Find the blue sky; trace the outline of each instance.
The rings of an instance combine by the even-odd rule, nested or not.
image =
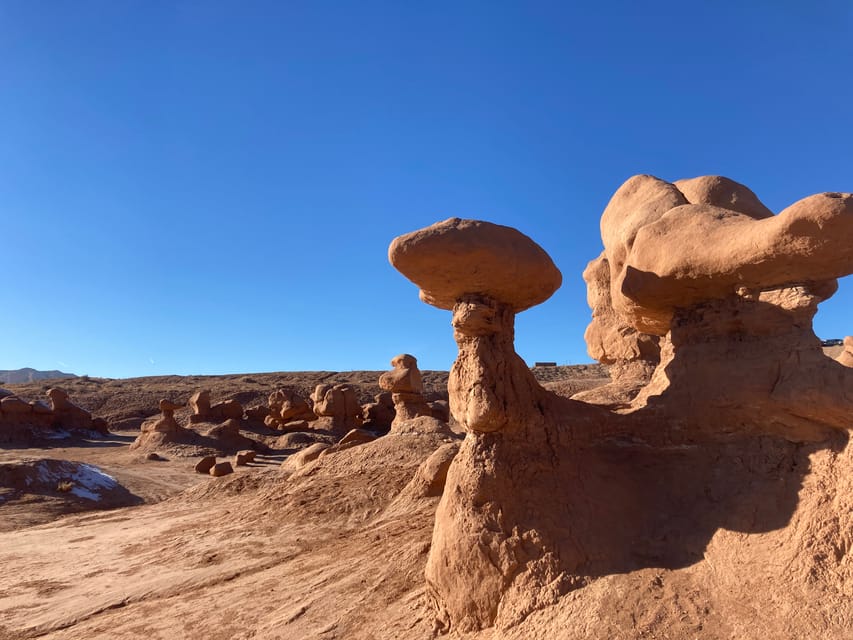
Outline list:
[[[598,219],[611,194],[631,175],[647,172],[667,180],[720,173],[750,186],[774,212],[813,192],[853,190],[853,4],[840,0],[811,3],[779,0],[670,2],[202,2],[10,0],[0,3],[0,207],[3,292],[0,313],[0,370],[30,366],[106,377],[295,370],[384,369],[395,354],[410,351],[424,369],[447,369],[456,355],[447,313],[420,303],[416,288],[387,264],[387,246],[395,236],[452,216],[486,219],[520,229],[545,247],[564,274],[564,285],[551,300],[517,317],[517,350],[528,361],[588,362],[582,335],[589,317],[581,271],[601,250]],[[816,317],[816,332],[823,338],[852,334],[853,282],[849,276]]]

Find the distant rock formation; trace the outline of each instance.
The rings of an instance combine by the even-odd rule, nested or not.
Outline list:
[[[210,390],[201,390],[192,395],[189,401],[189,405],[192,410],[190,417],[190,423],[209,422],[221,422],[232,418],[238,420],[242,419],[244,411],[242,405],[236,400],[227,400],[213,404],[211,404],[211,394]]]
[[[97,433],[108,434],[108,425],[106,421],[93,417],[89,412],[74,404],[64,390],[52,387],[47,393],[50,401],[50,406],[40,401],[27,402],[6,389],[0,389],[0,441],[12,441],[47,436],[53,431],[76,432],[86,434]]]
[[[313,404],[313,411],[318,417],[317,422],[311,425],[313,429],[326,430],[342,436],[352,429],[362,427],[362,408],[358,401],[358,397],[354,387],[344,384],[320,384],[315,389],[311,397]]]
[[[291,431],[297,429],[296,425],[301,425],[308,422],[317,420],[317,416],[304,398],[291,389],[282,388],[271,393],[268,399],[268,411],[264,423],[271,428],[283,431]]]
[[[388,432],[396,415],[392,393],[387,391],[375,395],[373,402],[362,405],[363,424],[364,428],[379,432]]]
[[[835,359],[841,364],[848,367],[853,367],[853,336],[848,336],[844,338],[843,345],[844,349],[840,355]]]
[[[434,412],[423,396],[423,384],[416,358],[408,354],[401,354],[391,359],[391,365],[395,368],[391,371],[383,374],[379,379],[379,387],[391,393],[395,412],[395,416],[391,426],[391,432],[394,433],[394,427],[404,422],[422,416],[432,416]]]

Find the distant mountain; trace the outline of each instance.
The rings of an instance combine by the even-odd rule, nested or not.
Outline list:
[[[62,372],[57,370],[47,371],[41,371],[30,368],[24,368],[16,370],[0,370],[0,384],[8,384],[34,382],[39,380],[56,379],[76,378],[76,375]]]

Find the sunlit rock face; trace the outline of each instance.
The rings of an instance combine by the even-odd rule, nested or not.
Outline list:
[[[558,604],[560,613],[600,601],[597,581],[655,570],[714,603],[789,598],[791,574],[809,577],[806,598],[836,611],[835,622],[812,616],[816,628],[840,634],[853,617],[853,606],[844,594],[853,591],[853,575],[833,551],[838,535],[853,536],[850,500],[824,497],[846,495],[853,469],[853,455],[845,448],[853,388],[848,368],[824,356],[810,326],[818,303],[834,293],[835,278],[853,271],[850,230],[852,196],[841,194],[813,196],[774,217],[748,189],[729,180],[711,176],[672,184],[640,175],[618,190],[601,221],[605,253],[589,266],[586,273],[595,326],[587,332],[590,351],[605,362],[643,369],[633,380],[591,403],[561,398],[541,388],[514,350],[514,314],[546,300],[560,284],[559,272],[542,249],[519,231],[484,222],[452,219],[395,239],[389,251],[390,262],[421,289],[421,299],[452,312],[451,321],[459,352],[449,380],[450,409],[467,434],[447,473],[426,568],[427,588],[439,630],[469,631],[492,626],[508,630],[542,607]],[[768,605],[764,625],[779,629],[778,609]],[[716,578],[698,582],[689,577],[708,568]]]

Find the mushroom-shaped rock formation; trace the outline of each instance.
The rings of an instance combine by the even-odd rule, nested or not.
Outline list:
[[[514,315],[549,298],[561,284],[561,274],[544,250],[528,237],[514,229],[486,222],[454,218],[394,239],[389,250],[389,260],[404,275],[420,287],[422,300],[453,312],[454,336],[459,347],[459,355],[451,370],[448,385],[450,408],[452,416],[469,431],[489,432],[514,427],[523,416],[516,415],[516,407],[525,407],[542,390],[526,365],[514,351]],[[496,396],[497,389],[504,390],[505,397]]]
[[[161,399],[159,403],[160,415],[145,421],[140,428],[140,434],[131,445],[130,449],[152,449],[163,445],[190,441],[194,435],[191,431],[180,426],[174,416],[174,412],[184,406],[167,399]]]
[[[416,358],[408,354],[401,354],[390,360],[394,369],[381,375],[379,379],[379,387],[385,390],[391,392],[394,405],[395,415],[391,425],[391,432],[394,433],[394,427],[406,421],[421,416],[432,416],[434,412],[423,396],[423,384]]]
[[[183,430],[174,418],[174,412],[184,406],[165,399],[160,399],[159,406],[161,414],[156,420],[144,422],[141,428],[141,432],[177,433]]]
[[[650,176],[633,176],[614,194],[602,217],[602,235],[609,272],[610,301],[603,294],[593,300],[591,276],[588,280],[594,320],[586,334],[590,354],[606,364],[611,352],[636,351],[640,341],[662,336],[662,360],[644,390],[632,389],[636,406],[657,405],[663,412],[706,417],[707,428],[716,429],[722,411],[733,423],[743,407],[762,406],[767,413],[766,427],[795,441],[824,439],[826,427],[850,429],[853,404],[853,372],[845,371],[824,358],[810,324],[820,302],[832,296],[837,287],[836,278],[853,272],[853,194],[826,193],[807,197],[774,216],[749,189],[726,178],[710,176],[669,183]],[[604,266],[595,274],[595,288],[603,289]],[[593,395],[608,394],[613,388],[594,390]],[[714,389],[714,393],[695,393],[698,388]],[[691,417],[694,429],[701,421]]]
[[[603,410],[556,396],[541,387],[523,360],[514,352],[514,314],[548,298],[559,285],[562,277],[548,256],[534,241],[516,230],[486,222],[452,219],[393,240],[389,253],[390,262],[422,289],[421,298],[453,312],[452,323],[459,352],[451,370],[448,385],[451,415],[469,432],[447,476],[447,487],[437,510],[435,530],[426,571],[429,592],[437,607],[439,623],[463,630],[478,629],[493,624],[516,576],[523,575],[527,585],[552,583],[560,571],[560,560],[552,551],[557,543],[544,531],[535,532],[535,538],[519,538],[530,524],[530,512],[539,509],[543,495],[525,496],[548,477],[546,470],[561,462],[551,454],[561,435],[553,430],[568,408],[577,410],[573,418],[579,426],[602,419]],[[552,596],[566,590],[566,584],[548,587]]]

